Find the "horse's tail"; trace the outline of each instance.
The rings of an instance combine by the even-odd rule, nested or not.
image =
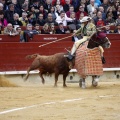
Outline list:
[[[28,55],[24,58],[29,59],[35,58],[39,55],[37,52],[36,54]]]

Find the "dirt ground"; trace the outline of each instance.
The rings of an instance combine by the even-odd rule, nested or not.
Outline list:
[[[84,89],[79,88],[78,83],[67,83],[68,87],[67,88],[63,88],[62,86],[62,82],[58,82],[58,87],[54,88],[52,83],[47,83],[44,85],[41,84],[39,87],[29,87],[31,86],[25,87],[0,87],[0,120],[120,120],[120,82],[99,82],[99,83],[98,87],[94,88],[90,85],[92,84],[87,83],[87,87],[88,88]]]

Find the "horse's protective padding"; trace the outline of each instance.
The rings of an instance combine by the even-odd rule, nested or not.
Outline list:
[[[75,63],[75,68],[76,68],[78,73],[80,76],[95,75],[102,75],[103,73],[103,67],[100,54],[100,51],[98,47],[91,49],[89,49],[87,48],[88,42],[86,42],[82,45],[80,45],[76,52]]]

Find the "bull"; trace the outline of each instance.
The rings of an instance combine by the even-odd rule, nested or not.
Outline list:
[[[42,80],[43,85],[45,82],[44,77],[43,79],[43,75],[48,73],[49,74],[55,73],[55,81],[54,86],[57,86],[58,77],[61,73],[63,76],[63,87],[64,87],[68,86],[66,84],[66,78],[70,70],[70,65],[67,59],[67,58],[64,57],[65,53],[56,53],[56,54],[48,56],[43,56],[38,54],[28,55],[25,57],[28,59],[34,58],[34,59],[31,65],[29,66],[31,67],[28,67],[27,73],[25,77],[25,80],[27,80],[29,76],[29,72],[36,69],[39,69],[39,74]]]

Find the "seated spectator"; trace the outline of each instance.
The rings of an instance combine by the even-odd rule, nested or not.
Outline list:
[[[63,6],[61,4],[60,0],[55,0],[55,2],[55,3],[51,5],[56,6],[58,5],[60,9],[60,11],[63,11]],[[56,7],[55,10],[56,12]],[[53,0],[53,1],[54,1],[54,0]]]
[[[4,7],[2,3],[0,3],[0,11],[3,11],[3,7]]]
[[[116,10],[117,10],[117,17],[120,13],[120,4]]]
[[[0,27],[3,28],[7,26],[8,22],[7,21],[4,17],[4,12],[2,11],[0,11]]]
[[[67,26],[67,22],[73,21],[73,19],[67,17],[64,11],[61,11],[60,16],[59,15],[56,19],[56,21],[58,24],[62,22],[64,26]]]
[[[54,24],[51,24],[50,27],[50,34],[56,34],[56,32]]]
[[[50,9],[52,5],[52,1],[50,0],[46,0],[45,4],[44,5],[44,9],[47,10],[48,14],[50,11]]]
[[[36,11],[37,10],[39,9],[40,0],[33,0],[33,3],[29,5],[31,6],[32,5]]]
[[[19,18],[19,21],[21,21],[23,26],[26,26],[28,23],[27,13],[25,12],[23,12],[22,15],[23,16]]]
[[[45,23],[41,31],[41,34],[50,34],[49,25],[48,23]]]
[[[69,11],[66,12],[67,17],[71,18],[70,17],[70,15],[73,11],[74,13],[74,6],[70,5],[72,6],[69,6]]]
[[[55,9],[56,8],[55,14],[57,19],[58,15],[59,17],[62,10],[60,9],[60,5],[56,5]]]
[[[95,10],[93,9],[97,8],[99,7],[95,4],[95,0],[90,0],[90,3],[91,4],[87,5],[87,9],[89,15],[90,14]]]
[[[37,34],[38,34],[34,29],[33,31],[33,27],[32,24],[27,24],[26,30],[25,30],[23,34],[24,40],[25,42],[29,42],[27,41],[32,40],[34,35]]]
[[[102,5],[101,4],[101,1],[99,0],[95,0],[95,4],[98,6]]]
[[[29,13],[27,17],[28,19],[28,24],[32,24],[34,26],[36,22],[36,21],[33,17],[33,13]]]
[[[51,24],[55,24],[53,25],[58,26],[58,24],[53,18],[51,13],[48,13],[48,15],[45,21],[47,23],[50,25]]]
[[[104,33],[109,34],[115,32],[109,29],[111,28],[108,26],[106,26],[104,32]]]
[[[80,36],[78,36],[75,34],[74,35],[73,37],[72,35],[72,41],[75,42],[79,40],[80,40]],[[76,33],[76,30],[74,30],[73,33],[75,33]]]
[[[84,16],[83,12],[82,14],[81,12],[79,20],[77,20],[77,24],[76,29],[79,29],[81,26],[81,21],[80,23],[81,20]]]
[[[117,19],[116,20],[116,24],[120,24],[120,14],[119,14]]]
[[[98,27],[103,26],[105,25],[105,21],[102,16],[102,14],[99,10],[97,14],[97,15],[94,19],[95,25],[100,26]]]
[[[56,19],[56,15],[55,8],[54,6],[51,6],[49,14],[50,12],[52,14],[52,18],[55,20]]]
[[[10,23],[8,23],[7,27],[4,28],[3,34],[13,36],[17,35],[17,33],[14,29],[12,24]]]
[[[40,25],[40,26],[44,26],[45,22],[44,17],[43,19],[43,14],[41,12],[39,15],[36,23]]]
[[[23,35],[24,32],[21,30],[21,27],[17,27],[16,30],[18,36],[19,34],[20,38],[20,42],[25,42]]]
[[[65,5],[63,5],[63,9],[65,12],[69,11],[69,6],[71,6],[71,1],[69,0],[65,0]]]
[[[29,11],[28,4],[22,4],[21,15],[19,16],[22,16],[22,13],[25,12],[28,14],[29,14]]]
[[[8,5],[12,3],[10,2],[12,1],[0,0],[1,5],[2,4],[0,8],[1,11],[6,11],[8,9]]]
[[[101,6],[98,8],[98,12],[99,10],[102,14],[102,18],[105,19],[106,19],[106,13],[104,12],[104,8],[105,7]]]
[[[18,4],[18,0],[12,0],[12,4],[14,4],[14,12],[19,14],[20,16],[21,14],[21,7],[19,3]]]
[[[46,19],[47,17],[48,12],[45,10],[43,5],[41,4],[39,7],[39,12],[37,16],[41,13],[42,15],[43,13],[43,19]]]
[[[83,12],[84,16],[87,16],[87,13],[85,11],[83,6],[81,6],[80,5],[79,10],[76,14],[76,17],[78,21],[80,17],[81,12],[82,14]]]
[[[56,29],[56,34],[63,34],[70,33],[70,31],[66,28],[64,28],[63,23],[59,23],[59,27],[60,28]]]
[[[119,34],[120,34],[120,24],[118,24],[116,30],[115,28],[114,33]]]
[[[16,12],[13,16],[13,21],[11,22],[14,27],[15,28],[19,26],[22,26],[22,22],[19,20],[19,16]]]
[[[36,14],[40,11],[36,9],[35,9],[33,5],[31,5],[29,10],[33,15],[33,19],[36,19]]]
[[[115,22],[115,20],[113,18],[112,14],[107,14],[106,23],[106,24],[110,24]]]
[[[119,5],[120,5],[120,1],[118,0],[116,0],[114,4],[116,11]]]
[[[40,34],[41,33],[40,26],[39,24],[35,24],[35,26],[33,32],[34,30],[36,34]]]
[[[107,10],[109,6],[109,0],[103,0],[103,3],[100,5],[104,8],[104,12],[107,13]]]
[[[96,7],[92,13],[90,13],[90,17],[93,19],[95,19],[97,16],[98,9]]]
[[[5,11],[5,18],[7,19],[8,23],[12,23],[13,19],[14,21],[13,16],[15,12],[14,8],[14,4],[10,4],[8,7],[8,10]]]
[[[79,9],[80,4],[80,0],[73,0],[72,3],[72,4],[74,8],[74,12],[77,12]]]

